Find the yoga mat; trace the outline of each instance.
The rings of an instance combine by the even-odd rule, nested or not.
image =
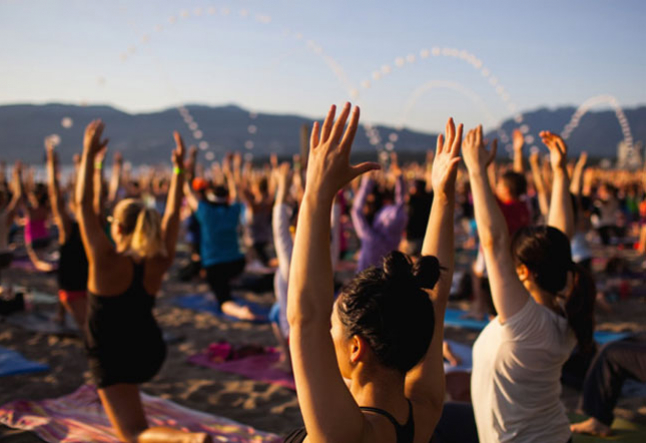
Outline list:
[[[449,345],[451,350],[455,356],[459,358],[461,361],[459,365],[455,366],[450,365],[445,359],[444,363],[444,371],[446,374],[456,372],[471,372],[472,368],[472,347],[461,343],[450,340],[445,340]]]
[[[646,442],[646,426],[630,422],[620,418],[615,418],[611,426],[614,434],[606,438],[580,434],[572,434],[573,443],[599,443],[603,442],[628,443],[642,443]],[[586,420],[586,416],[575,414],[568,414],[571,423],[575,423]]]
[[[84,385],[73,393],[59,398],[40,401],[17,400],[0,407],[0,423],[13,428],[32,431],[45,441],[53,443],[119,442],[104,412],[94,386]],[[241,443],[250,443],[281,442],[281,438],[276,435],[260,431],[229,419],[208,414],[181,406],[168,400],[142,394],[142,399],[149,426],[164,426],[196,432],[208,432],[214,440]]]
[[[15,351],[1,347],[0,348],[0,377],[5,376],[21,374],[26,374],[47,371],[51,368],[48,365],[35,362],[28,360],[19,353]]]
[[[278,362],[280,357],[280,353],[274,350],[269,350],[265,353],[223,362],[214,361],[208,350],[189,357],[187,361],[193,364],[240,375],[250,379],[281,386],[295,391],[295,384],[293,375],[275,367]]]
[[[245,321],[223,314],[217,302],[211,294],[190,294],[173,298],[172,303],[176,306],[202,312],[208,312],[220,317],[228,319],[232,321]],[[271,307],[269,306],[265,307],[257,304],[240,299],[234,299],[235,302],[250,308],[252,312],[261,318],[253,321],[253,323],[269,323],[268,317]]]
[[[67,336],[78,336],[81,332],[75,327],[70,327],[63,325],[61,325],[54,321],[52,317],[44,313],[37,311],[30,312],[20,312],[11,314],[5,317],[5,322],[14,326],[19,327],[28,331],[47,334]]]
[[[480,331],[488,324],[489,320],[478,320],[464,317],[468,312],[457,309],[449,309],[446,310],[445,317],[445,325]],[[621,340],[629,337],[633,335],[632,333],[628,332],[594,331],[594,338],[598,343],[602,345],[609,342]]]

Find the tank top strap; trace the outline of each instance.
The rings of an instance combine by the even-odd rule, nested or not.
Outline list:
[[[360,410],[368,412],[372,412],[381,415],[389,420],[395,428],[397,439],[397,443],[408,443],[413,441],[414,435],[414,427],[412,406],[411,401],[407,399],[409,407],[409,416],[405,424],[401,425],[390,413],[380,408],[368,407],[360,407]]]

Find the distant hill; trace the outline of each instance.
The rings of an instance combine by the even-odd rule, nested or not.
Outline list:
[[[80,152],[83,127],[94,118],[102,118],[107,125],[111,151],[120,150],[134,164],[168,162],[172,146],[172,131],[178,129],[189,144],[197,144],[179,112],[174,108],[146,114],[129,114],[108,106],[82,106],[55,104],[36,105],[17,104],[0,106],[0,158],[11,161],[19,158],[33,164],[43,162],[43,138],[50,134],[58,134],[62,140],[59,150],[62,163],[70,163],[73,154]],[[264,157],[274,152],[284,156],[299,152],[301,125],[310,123],[310,119],[294,115],[258,114],[252,121],[248,111],[236,106],[211,107],[191,104],[188,109],[203,132],[203,139],[218,156],[229,150],[244,150],[245,141],[254,140],[254,156]],[[569,140],[574,155],[584,148],[594,157],[614,157],[617,144],[622,137],[619,125],[612,111],[587,113]],[[531,128],[530,134],[537,138],[537,131],[544,129],[561,131],[575,111],[573,107],[554,109],[540,109],[523,114],[526,122]],[[401,152],[421,152],[435,145],[436,135],[404,130],[398,132],[397,150]],[[646,106],[625,111],[635,140],[646,140]],[[368,153],[375,151],[362,130],[358,132],[354,151]],[[503,128],[509,133],[518,125],[511,119],[503,122]],[[392,128],[377,126],[383,139],[396,130]],[[72,119],[73,127],[66,129],[60,124],[65,117]],[[248,129],[251,124],[257,127],[257,133],[249,134]]]

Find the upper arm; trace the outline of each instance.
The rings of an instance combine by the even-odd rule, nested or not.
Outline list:
[[[81,206],[78,212],[78,221],[81,234],[87,256],[90,263],[97,263],[111,256],[115,251],[114,247],[108,238],[98,218],[94,212],[94,208]]]
[[[339,370],[332,338],[327,325],[311,323],[307,325],[292,324],[290,330],[290,343],[295,381],[298,388],[298,398],[303,417],[308,433],[308,439],[313,442],[326,441],[358,442],[362,440],[366,425],[363,415],[344,382]]]
[[[529,296],[527,291],[519,279],[515,267],[510,251],[509,240],[506,238],[501,241],[495,241],[491,244],[482,244],[488,276],[491,294],[495,308],[501,321],[505,321],[519,311],[525,304]]]

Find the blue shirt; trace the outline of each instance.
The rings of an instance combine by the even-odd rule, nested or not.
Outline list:
[[[238,228],[240,221],[240,217],[243,206],[239,203],[235,203],[231,205],[216,205],[199,201],[198,209],[195,214],[200,224],[200,246],[201,258],[203,266],[209,266],[221,263],[232,262],[243,258],[244,256],[241,251],[238,236]]]

